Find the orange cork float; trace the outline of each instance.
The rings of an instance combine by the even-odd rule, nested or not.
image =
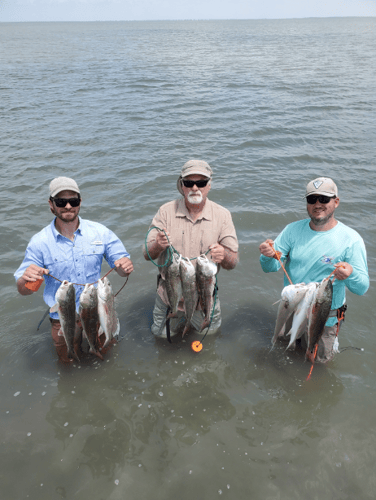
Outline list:
[[[34,292],[38,290],[43,282],[44,280],[42,277],[34,282],[27,282],[24,286]]]
[[[195,352],[200,352],[203,348],[203,346],[201,342],[199,341],[193,341],[191,345],[192,350]]]

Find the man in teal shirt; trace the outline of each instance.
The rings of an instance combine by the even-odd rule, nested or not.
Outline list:
[[[331,360],[334,356],[334,344],[338,331],[338,323],[337,312],[345,303],[345,291],[346,287],[352,292],[362,296],[369,288],[369,280],[365,246],[362,238],[357,232],[335,219],[334,214],[339,204],[338,189],[332,179],[321,177],[308,183],[306,191],[307,210],[309,218],[289,224],[279,235],[275,241],[268,239],[260,245],[260,262],[264,272],[277,272],[281,266],[274,257],[275,253],[271,245],[282,254],[281,259],[286,259],[285,266],[287,272],[294,284],[301,283],[320,282],[335,269],[333,289],[332,309],[319,345],[316,361],[324,363]],[[290,284],[285,276],[285,286]]]

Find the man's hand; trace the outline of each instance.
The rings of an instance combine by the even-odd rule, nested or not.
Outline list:
[[[349,263],[345,262],[340,262],[335,264],[334,263],[335,270],[334,275],[336,279],[340,280],[344,280],[348,278],[352,273],[353,272],[353,268]]]
[[[38,266],[34,264],[30,264],[24,272],[24,273],[17,281],[17,286],[18,292],[22,295],[30,295],[35,292],[25,287],[26,283],[35,282],[38,280],[43,278],[43,276],[49,274],[49,270]]]
[[[233,251],[226,247],[218,243],[209,246],[211,258],[214,262],[221,265],[225,269],[229,270],[234,269],[238,261],[238,253]]]
[[[274,257],[275,255],[275,251],[272,247],[271,245],[274,245],[274,241],[271,239],[266,239],[259,247],[260,253],[265,256],[268,257]]]
[[[49,274],[49,271],[34,264],[31,264],[24,272],[24,273],[21,278],[22,279],[26,282],[34,282],[42,278],[45,274]]]
[[[158,231],[155,242],[158,247],[159,247],[161,253],[163,251],[170,246],[171,237],[167,230],[165,228],[163,233],[163,231]]]
[[[158,231],[155,239],[152,243],[148,244],[148,251],[151,259],[154,260],[158,258],[160,254],[170,246],[171,242],[171,237],[167,230],[164,227],[164,231]],[[146,253],[144,255],[146,260],[150,260]]]
[[[217,243],[209,247],[211,256],[211,258],[215,263],[220,264],[221,264],[225,257],[225,251],[224,247],[221,244]]]
[[[122,257],[114,262],[116,271],[120,276],[124,277],[130,274],[134,269],[132,261],[128,258],[126,257]]]

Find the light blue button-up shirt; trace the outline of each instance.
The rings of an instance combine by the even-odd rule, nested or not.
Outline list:
[[[32,237],[27,247],[23,262],[14,274],[16,281],[21,277],[28,266],[32,264],[48,269],[51,275],[59,279],[81,284],[92,283],[100,279],[101,265],[104,256],[110,267],[115,268],[114,262],[123,257],[130,257],[123,244],[116,235],[102,224],[79,218],[79,228],[75,231],[73,242],[58,232],[55,227],[55,219],[47,226],[38,233]],[[50,276],[45,275],[44,299],[47,305],[51,307],[55,304],[55,294],[61,283]],[[76,292],[76,306],[78,312],[79,298],[84,286],[75,286]],[[58,313],[50,313],[51,318],[58,319]]]

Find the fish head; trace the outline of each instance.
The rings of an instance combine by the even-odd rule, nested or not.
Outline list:
[[[110,282],[106,276],[104,277],[98,281],[98,288],[97,292],[99,297],[103,300],[107,300],[112,294],[112,287]]]
[[[97,303],[97,290],[93,284],[86,284],[80,296],[80,306],[85,307],[94,307]]]
[[[217,273],[218,269],[218,267],[216,263],[209,259],[207,257],[204,253],[198,257],[197,258],[197,268],[198,272],[199,272],[206,276],[213,276]]]
[[[185,257],[181,257],[180,264],[180,274],[182,279],[186,279],[196,275],[195,274],[195,268],[191,261]]]
[[[75,297],[75,291],[73,283],[71,283],[67,280],[64,280],[61,284],[57,291],[55,295],[55,299],[57,303],[60,303],[65,301],[71,299],[73,294]]]
[[[307,285],[303,283],[298,283],[300,284],[293,285],[289,285],[283,288],[281,295],[282,301],[287,302],[291,304],[298,303],[305,295],[307,291]]]

